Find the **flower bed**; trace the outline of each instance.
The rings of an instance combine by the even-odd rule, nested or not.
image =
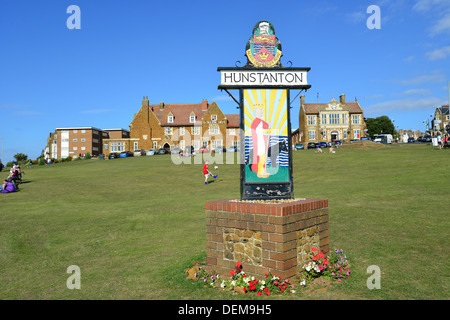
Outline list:
[[[190,275],[187,279],[194,279],[198,281],[202,281],[206,284],[223,290],[241,294],[252,293],[259,296],[263,295],[267,296],[274,295],[295,293],[295,281],[302,287],[306,287],[318,278],[327,279],[338,283],[350,276],[350,265],[347,260],[347,258],[342,249],[336,249],[327,256],[320,250],[312,246],[310,254],[310,261],[303,266],[303,270],[299,275],[300,278],[292,281],[288,279],[283,280],[278,277],[274,276],[269,272],[263,279],[259,280],[252,276],[247,276],[243,270],[243,266],[241,262],[237,262],[234,269],[229,272],[230,279],[221,279],[214,271],[209,272],[204,268],[198,266],[187,271]]]

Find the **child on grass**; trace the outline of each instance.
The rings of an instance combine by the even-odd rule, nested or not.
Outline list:
[[[210,175],[214,177],[212,178],[217,178],[217,175],[214,175],[209,171],[208,166],[208,161],[205,161],[205,163],[203,167],[203,173],[205,177],[205,185],[209,184],[208,183],[207,181],[209,176]]]

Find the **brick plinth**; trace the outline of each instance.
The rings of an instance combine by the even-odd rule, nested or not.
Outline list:
[[[323,250],[326,255],[329,251],[328,214],[328,199],[305,199],[273,204],[269,203],[255,203],[236,200],[225,200],[206,202],[206,209],[207,265],[222,276],[228,276],[238,260],[242,263],[246,274],[258,276],[263,276],[269,272],[284,279],[289,278],[300,272],[312,246],[316,246]]]

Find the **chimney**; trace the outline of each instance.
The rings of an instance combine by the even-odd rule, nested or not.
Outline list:
[[[142,106],[146,106],[147,108],[149,105],[149,103],[148,96],[146,96],[148,97],[144,96],[142,102]]]
[[[202,102],[201,108],[203,112],[207,111],[208,107],[208,104],[207,99],[203,99]]]
[[[300,107],[304,105],[305,103],[305,95],[301,95],[300,102]]]
[[[162,111],[164,108],[164,102],[160,102],[160,110]]]
[[[340,102],[341,104],[345,104],[345,96],[346,95],[342,94],[340,96]]]

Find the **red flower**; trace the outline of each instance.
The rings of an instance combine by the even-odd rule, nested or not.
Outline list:
[[[229,276],[233,276],[235,273],[234,269],[233,271],[232,269],[229,274],[231,275]]]
[[[261,291],[258,291],[257,294],[259,296],[261,296]]]
[[[256,280],[253,280],[253,283],[254,285],[257,284],[258,280],[254,279]]]
[[[253,283],[250,283],[249,288],[251,291],[255,290],[255,285],[254,287]]]
[[[311,258],[315,261],[317,261],[319,259],[317,255],[316,255]]]
[[[327,265],[329,264],[328,260],[324,260],[323,262],[326,266]]]
[[[244,273],[242,277],[245,278],[246,278],[246,275]]]
[[[318,256],[320,258],[324,257],[324,255],[321,251],[320,253],[319,251]]]
[[[318,250],[317,249],[316,247],[312,247],[311,250],[312,251],[314,252]]]

